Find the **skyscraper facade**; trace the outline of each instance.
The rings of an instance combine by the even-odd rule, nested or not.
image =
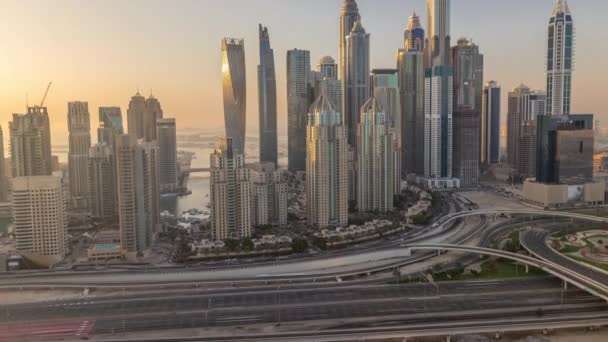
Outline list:
[[[593,164],[594,146],[593,115],[585,114],[584,115],[552,116],[542,116],[537,119],[537,138],[536,181],[542,183],[575,185],[587,183],[593,181]]]
[[[13,114],[13,121],[9,123],[10,137],[10,147],[12,163],[12,177],[51,175],[52,171],[51,142],[49,117],[46,107],[28,107],[28,114]]]
[[[145,136],[145,127],[146,105],[146,99],[138,92],[130,99],[129,106],[127,111],[128,129],[128,134],[132,136],[135,140],[139,139],[143,139]]]
[[[546,109],[548,115],[566,115],[570,114],[572,94],[571,93],[572,75],[574,60],[574,26],[572,17],[566,0],[557,0],[554,6],[553,12],[549,22],[547,46],[547,100]]]
[[[253,220],[252,224],[256,226],[272,224],[282,226],[287,224],[287,183],[282,180],[281,173],[273,163],[267,162],[265,163],[258,163],[247,165],[251,175],[251,211]]]
[[[453,97],[453,68],[450,62],[450,0],[427,0],[428,14],[428,21],[427,68],[425,74],[425,109],[424,174],[426,178],[436,180],[452,178],[452,169]],[[440,186],[438,183],[432,186]]]
[[[306,170],[306,126],[308,110],[312,101],[314,93],[312,86],[313,81],[311,76],[310,51],[296,49],[287,51],[287,95],[288,117],[288,169],[293,172]]]
[[[356,132],[361,108],[370,96],[370,35],[366,33],[360,21],[356,21],[351,32],[346,38],[346,57],[345,62],[346,72],[343,81],[343,120],[348,132],[348,139],[350,146],[356,146]]]
[[[340,80],[345,81],[347,70],[346,61],[347,55],[346,40],[347,36],[351,34],[352,29],[356,22],[361,20],[357,4],[355,0],[344,0],[341,10],[339,28],[339,76]]]
[[[361,109],[361,116],[358,131],[357,153],[358,173],[357,182],[358,186],[357,195],[358,211],[363,212],[388,212],[393,210],[394,195],[399,193],[399,187],[401,175],[400,170],[400,153],[398,141],[398,131],[389,116],[383,109],[379,100],[372,96]]]
[[[501,93],[501,89],[497,82],[491,81],[485,84],[483,95],[482,116],[481,125],[481,130],[480,159],[481,163],[486,165],[491,164],[497,164],[500,160],[500,129]]]
[[[173,192],[177,190],[178,186],[177,144],[176,133],[176,124],[174,118],[166,118],[162,119],[157,119],[157,140],[159,152],[158,156],[159,164],[160,192]]]
[[[420,175],[424,174],[424,122],[425,118],[424,107],[424,83],[425,79],[424,60],[424,31],[421,27],[419,17],[414,14],[408,19],[408,26],[404,35],[404,48],[398,51],[397,60],[398,76],[400,96],[401,113],[402,173],[407,174],[415,173]]]
[[[522,84],[508,94],[507,131],[507,151],[508,163],[520,178],[530,177],[534,175],[536,164],[536,121],[538,116],[545,116],[545,111],[546,95],[542,92],[529,90],[530,88]]]
[[[153,240],[154,234],[158,232],[160,221],[158,165],[158,148],[156,144],[142,141],[135,141],[131,135],[119,135],[116,141],[117,178],[119,223],[121,239],[121,247],[128,258],[132,259],[141,256],[150,246]]]
[[[86,208],[88,196],[88,164],[89,150],[91,146],[90,125],[90,115],[87,102],[69,102],[67,118],[68,122],[69,144],[68,162],[69,172],[69,184],[70,188],[71,204],[73,208]]]
[[[88,164],[88,203],[91,213],[92,218],[105,222],[110,222],[114,220],[116,215],[117,191],[115,179],[115,162],[112,146],[104,142],[91,146],[89,153]]]
[[[270,46],[270,41],[268,29],[260,24],[259,31],[260,63],[258,66],[258,92],[259,114],[260,155],[260,162],[271,162],[278,166],[277,127],[277,106],[276,83],[274,56],[273,50]]]
[[[469,40],[459,39],[457,45],[452,48],[452,56],[454,75],[453,85],[454,89],[453,134],[453,176],[459,179],[462,187],[470,187],[478,185],[480,170],[480,142],[483,89],[483,55],[479,53],[479,47]]]
[[[337,112],[342,113],[342,82],[337,78],[338,72],[338,66],[332,57],[328,56],[325,56],[320,59],[316,69],[316,81],[314,89],[314,98],[318,98],[323,93],[327,94],[328,97]]]
[[[346,226],[348,222],[348,178],[347,171],[348,147],[346,127],[343,127],[341,114],[335,111],[326,95],[322,94],[311,106],[308,120],[306,142],[307,147],[306,170],[306,207],[308,224],[321,228],[329,226]]]
[[[319,80],[324,78],[333,79],[338,79],[338,66],[335,61],[331,56],[323,56],[319,61],[316,68],[317,75]]]
[[[115,138],[117,135],[124,134],[122,115],[120,107],[99,107],[99,123],[100,125],[98,129],[98,142],[100,143],[104,142],[110,146],[114,146]]]
[[[427,59],[426,66],[437,65],[449,65],[450,51],[450,17],[451,7],[450,0],[427,0],[427,45]]]
[[[212,235],[216,240],[233,239],[239,239],[251,236],[252,232],[251,199],[251,179],[250,170],[244,166],[244,155],[233,147],[232,138],[228,137],[220,141],[220,146],[210,156],[211,177],[210,182],[211,223]]]
[[[67,253],[68,249],[67,219],[63,188],[60,177],[48,176],[27,176],[12,179],[13,196],[12,201],[13,220],[16,246],[16,250],[36,264],[47,267],[61,261]]]
[[[394,139],[392,149],[398,153],[392,156],[390,162],[392,163],[391,167],[393,175],[397,177],[392,183],[395,195],[400,192],[401,162],[401,155],[402,143],[400,134],[402,125],[400,95],[398,76],[398,71],[395,69],[373,69],[371,76],[371,93],[377,104],[381,110],[385,115],[385,119],[391,134]],[[363,110],[360,114],[363,115]]]
[[[144,130],[144,139],[149,142],[157,140],[157,128],[156,124],[157,120],[163,118],[163,111],[160,103],[158,99],[152,95],[145,100]]]
[[[6,202],[8,198],[8,179],[6,175],[6,168],[4,154],[4,137],[2,128],[0,126],[0,202]]]
[[[224,113],[226,136],[233,138],[233,147],[243,153],[245,153],[246,113],[246,71],[245,60],[244,39],[224,38],[222,41],[222,65]]]

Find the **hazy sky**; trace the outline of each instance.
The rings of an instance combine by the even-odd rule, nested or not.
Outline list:
[[[221,37],[227,36],[245,38],[248,93],[247,129],[253,133],[257,131],[257,98],[258,22],[268,26],[275,55],[279,98],[278,111],[281,134],[286,131],[285,72],[286,49],[310,49],[313,68],[321,56],[330,55],[337,59],[339,13],[342,0],[114,0],[94,1],[72,0],[0,0],[0,121],[6,136],[11,113],[24,111],[26,92],[32,105],[39,102],[48,82],[54,82],[46,103],[51,116],[53,144],[65,143],[67,136],[66,122],[67,102],[74,100],[89,101],[93,129],[98,125],[98,106],[121,105],[126,126],[126,106],[138,87],[144,96],[151,92],[160,99],[166,117],[177,117],[178,129],[190,127],[216,128],[223,133],[223,115],[220,64]],[[452,0],[452,38],[472,37],[485,55],[485,80],[495,79],[503,86],[503,99],[508,91],[522,81],[533,88],[543,89],[545,82],[545,45],[547,25],[554,0]],[[573,81],[573,112],[594,112],[601,120],[608,120],[608,104],[604,81],[608,76],[608,30],[604,22],[608,7],[607,0],[569,0],[576,27],[576,68]],[[371,35],[372,67],[395,67],[396,52],[402,45],[403,32],[410,14],[415,10],[426,24],[425,0],[358,0],[363,26]],[[503,100],[503,114],[507,106]]]

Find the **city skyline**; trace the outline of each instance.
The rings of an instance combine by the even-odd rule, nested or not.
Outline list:
[[[93,5],[66,1],[61,12],[35,1],[27,3],[8,3],[6,26],[0,39],[7,63],[0,64],[0,73],[7,82],[0,85],[0,124],[4,127],[12,114],[24,111],[27,92],[30,106],[40,101],[46,82],[53,80],[53,86],[47,100],[54,144],[66,144],[68,138],[56,133],[67,131],[67,101],[88,101],[93,113],[100,106],[120,106],[125,113],[130,96],[138,90],[146,96],[152,93],[159,98],[168,117],[176,117],[184,127],[219,128],[223,126],[219,45],[223,36],[245,37],[246,63],[253,67],[259,63],[256,46],[259,22],[263,22],[273,33],[273,46],[276,56],[279,135],[286,135],[285,62],[286,50],[292,48],[311,49],[311,64],[315,65],[321,56],[329,55],[337,59],[338,14],[342,1],[316,1],[296,6],[289,1],[273,4],[282,10],[264,12],[285,12],[285,16],[297,18],[289,24],[273,13],[250,17],[244,16],[251,7],[243,1],[230,2],[240,6],[214,5],[209,2],[186,2],[171,6],[155,2],[143,9],[140,17],[132,18],[135,22],[166,12],[169,19],[184,14],[184,23],[163,32],[145,25],[120,38],[112,29],[100,33],[89,25],[80,32],[67,31],[84,19],[95,21],[94,14],[112,11],[118,26],[124,25],[138,3],[122,4],[111,2]],[[547,0],[531,4],[518,0],[507,3],[473,0],[466,3],[456,2],[452,5],[452,41],[464,35],[482,47],[489,61],[485,71],[488,79],[496,79],[507,90],[523,82],[536,89],[544,89],[546,80],[544,63],[547,24],[555,1]],[[590,59],[604,49],[592,43],[607,33],[597,28],[602,7],[608,7],[604,2],[595,1],[593,7],[579,0],[571,0],[568,4],[577,23],[576,68],[573,84],[573,112],[594,112],[602,122],[607,111],[601,100],[601,76],[593,71],[607,61]],[[384,1],[382,8],[374,8],[374,1],[360,0],[358,6],[367,32],[382,39],[372,39],[371,68],[395,67],[395,51],[402,46],[403,31],[412,12],[425,13],[425,1]],[[250,82],[248,89],[247,133],[257,135],[257,85]],[[218,21],[226,15],[226,9],[232,9],[241,20],[229,26],[216,24],[213,17],[207,24],[195,19],[197,12],[201,16],[209,10],[218,11]],[[509,17],[492,15],[518,8],[517,2],[526,3],[526,12],[518,14],[518,26],[509,26]],[[14,20],[26,16],[33,18],[44,15],[47,25],[25,27]],[[301,20],[310,20],[312,16],[319,17],[319,24],[306,30],[289,30]],[[512,52],[525,51],[529,57],[528,64],[509,57]],[[34,53],[30,45],[22,42],[40,40],[45,54]],[[141,41],[133,47],[124,45],[136,35]],[[257,71],[250,66],[246,76],[255,81]],[[265,8],[271,5],[270,1],[259,0],[256,7]],[[178,44],[191,37],[199,44]],[[73,50],[87,58],[73,59]],[[156,56],[150,55],[151,47],[160,48]],[[326,11],[313,11],[322,3]],[[426,17],[422,15],[422,25],[426,26]],[[200,83],[203,74],[209,81]],[[505,121],[504,105],[501,121]],[[13,37],[25,37],[18,41]],[[503,103],[507,102],[503,91]]]

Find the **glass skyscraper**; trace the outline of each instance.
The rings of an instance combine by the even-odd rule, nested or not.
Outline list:
[[[370,96],[370,36],[364,29],[360,21],[357,21],[354,26],[351,32],[346,39],[346,72],[343,81],[344,92],[343,90],[344,99],[342,107],[344,112],[343,114],[343,120],[348,131],[348,141],[351,146],[355,146],[356,142],[356,128],[359,121],[360,110]]]
[[[401,110],[402,172],[406,174],[416,173],[420,175],[424,173],[424,79],[424,45],[425,33],[421,26],[419,18],[415,13],[409,17],[407,28],[404,35],[404,48],[398,50],[397,63]]]
[[[245,145],[246,113],[246,73],[245,62],[244,39],[224,38],[222,41],[222,65],[224,113],[226,136],[232,138],[234,148],[243,153]]]
[[[425,136],[424,149],[425,153],[424,172],[426,178],[435,180],[452,178],[452,154],[453,80],[453,68],[450,62],[450,0],[427,0],[428,14],[428,38],[429,42],[427,60],[427,68],[425,74]],[[441,186],[435,183],[434,187]]]
[[[501,99],[501,89],[497,82],[491,81],[485,85],[483,93],[483,102],[481,128],[481,141],[480,150],[481,163],[486,164],[495,164],[499,162],[500,156],[500,113],[501,107],[500,103]]]
[[[573,20],[566,0],[557,0],[553,10],[553,14],[549,21],[547,47],[547,106],[546,110],[548,115],[566,115],[570,114],[571,104],[571,89],[572,75],[574,59],[574,29]]]
[[[310,57],[310,51],[295,49],[287,51],[287,95],[288,117],[288,167],[291,172],[301,171],[305,171],[306,165],[306,127],[308,111],[314,97],[314,91],[312,84]]]
[[[274,58],[274,52],[270,45],[269,30],[261,25],[259,27],[260,63],[258,66],[258,92],[259,114],[260,155],[260,162],[271,162],[277,165],[277,111],[276,82]]]

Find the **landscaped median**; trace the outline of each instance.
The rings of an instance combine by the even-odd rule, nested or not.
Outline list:
[[[592,230],[568,233],[558,234],[550,238],[548,242],[552,248],[573,259],[598,269],[605,272],[608,272],[608,230]]]

